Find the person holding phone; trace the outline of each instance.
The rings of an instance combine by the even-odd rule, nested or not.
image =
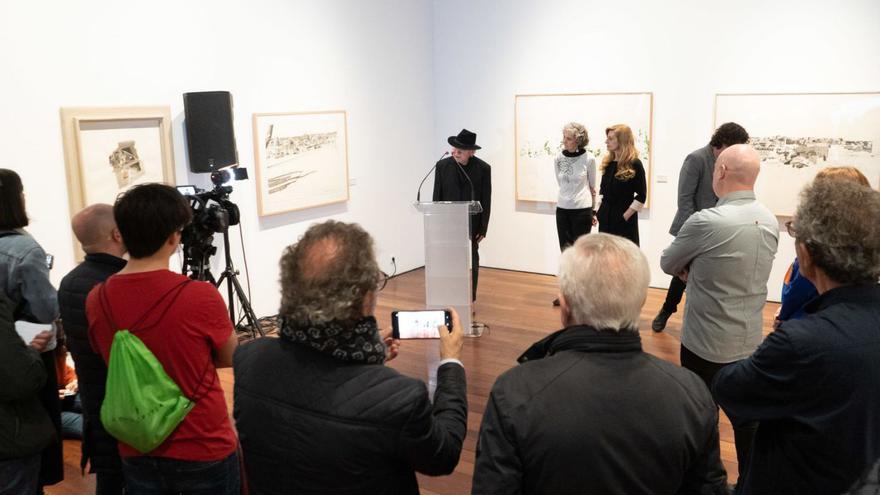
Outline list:
[[[419,494],[415,472],[431,475],[449,474],[456,468],[467,429],[466,377],[460,358],[464,333],[457,313],[449,308],[451,327],[437,325],[440,359],[433,404],[425,384],[384,365],[395,342],[379,330],[374,316],[378,291],[384,279],[377,265],[372,237],[359,226],[330,220],[310,227],[298,242],[285,250],[281,260],[281,306],[282,326],[279,339],[260,339],[239,347],[234,357],[234,413],[251,493],[310,493]]]
[[[633,134],[629,126],[622,124],[617,124],[606,129],[606,142],[607,152],[601,167],[602,174],[600,186],[601,201],[597,214],[599,231],[624,237],[639,245],[638,212],[642,210],[646,201],[647,188],[645,170],[638,156]]]

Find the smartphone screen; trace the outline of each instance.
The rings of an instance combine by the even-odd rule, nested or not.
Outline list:
[[[444,310],[425,310],[423,311],[396,311],[392,312],[393,337],[397,339],[424,339],[439,338],[438,326],[443,325],[451,329],[451,318],[448,312]]]

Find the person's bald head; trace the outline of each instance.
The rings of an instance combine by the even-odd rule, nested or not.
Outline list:
[[[121,257],[125,251],[114,218],[112,205],[99,203],[88,206],[76,214],[72,219],[71,224],[74,235],[81,244],[83,249],[87,254],[103,252]]]
[[[755,183],[760,169],[760,156],[749,144],[736,144],[725,149],[719,155],[716,161],[713,177],[713,188],[716,195],[720,198],[732,192],[747,190],[754,190]]]

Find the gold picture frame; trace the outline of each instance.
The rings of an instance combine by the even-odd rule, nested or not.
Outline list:
[[[95,203],[113,204],[118,194],[137,184],[149,182],[161,182],[174,185],[175,180],[170,108],[166,106],[140,106],[136,107],[62,107],[60,110],[70,213],[71,217],[86,206]],[[74,240],[76,258],[81,259],[82,253],[78,243]]]

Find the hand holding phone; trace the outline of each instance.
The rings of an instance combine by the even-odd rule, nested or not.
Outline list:
[[[449,332],[440,335],[440,347],[439,351],[441,360],[446,359],[456,359],[460,360],[461,350],[463,346],[464,336],[463,329],[458,314],[452,307],[447,310],[451,317],[452,325]]]

